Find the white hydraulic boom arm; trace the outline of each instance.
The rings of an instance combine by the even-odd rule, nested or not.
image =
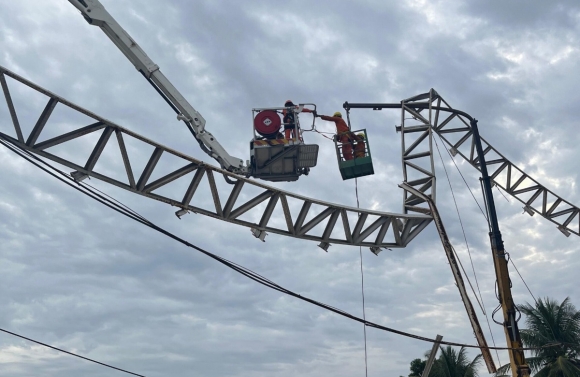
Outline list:
[[[68,1],[78,9],[89,24],[99,26],[111,40],[152,85],[174,110],[177,114],[178,120],[184,121],[205,152],[220,163],[222,168],[235,173],[244,175],[248,173],[248,167],[243,165],[243,160],[232,156],[226,151],[213,135],[205,130],[205,119],[191,105],[161,72],[158,65],[154,63],[133,39],[115,20],[98,0],[70,0]]]

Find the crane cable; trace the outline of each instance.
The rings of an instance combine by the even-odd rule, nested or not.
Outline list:
[[[272,289],[319,307],[344,317],[373,328],[406,337],[431,343],[439,343],[445,345],[469,348],[480,349],[478,345],[447,341],[434,339],[410,333],[385,326],[369,321],[332,306],[298,294],[277,284],[245,267],[237,264],[195,245],[160,227],[132,211],[128,211],[125,207],[96,192],[90,187],[80,182],[75,181],[70,175],[62,171],[36,156],[6,140],[4,136],[0,134],[0,143],[10,150],[55,178],[106,206],[142,224],[147,226],[188,247],[192,248],[256,282]],[[506,350],[516,349],[521,350],[537,350],[557,346],[564,343],[556,342],[542,347],[519,348],[505,347],[488,347],[489,349]],[[50,171],[49,168],[57,172]]]
[[[359,246],[360,263],[361,279],[362,306],[363,319],[366,323],[365,299],[364,292],[364,282],[363,263],[362,250],[362,246]],[[367,349],[367,343],[366,324],[363,323],[364,342],[365,360],[365,376],[368,376]],[[358,191],[358,181],[355,176],[355,190],[357,206],[357,209],[360,208],[359,198]]]
[[[479,299],[470,280],[462,264],[456,251],[453,250],[465,275],[482,311],[485,316],[486,312],[483,304],[483,300],[474,266],[473,260],[471,254],[464,227],[457,203],[453,188],[439,148],[438,144],[435,138],[433,138],[446,175],[452,196],[459,221],[461,227],[464,240],[471,264],[473,273],[475,278],[476,284],[479,294]]]
[[[360,264],[361,278],[361,283],[362,305],[363,319],[366,323],[365,299],[364,292],[364,278],[363,267],[362,246],[359,245]],[[365,360],[365,376],[368,376],[367,349],[367,342],[366,325],[363,323],[364,342]],[[358,191],[358,180],[355,176],[355,190],[357,209],[359,209],[360,205]],[[345,115],[347,115],[348,129],[351,130],[350,114],[350,110],[348,108]],[[359,215],[360,218],[360,212]]]
[[[505,252],[513,266],[516,271],[517,272],[528,291],[534,300],[534,301],[537,305],[538,302],[534,295],[531,291],[528,285],[519,271],[509,253],[504,249]]]
[[[496,346],[488,315],[485,309],[485,305],[483,301],[483,297],[481,293],[470,250],[465,231],[459,210],[449,175],[445,166],[436,138],[433,138],[448,181],[454,203],[461,227],[466,246],[474,275],[476,284],[479,294],[479,298],[477,297],[470,280],[465,271],[458,254],[453,247],[452,249],[463,271],[481,309],[486,319],[486,322],[492,339],[492,343]],[[460,174],[480,209],[481,209],[466,181],[450,153],[447,151],[453,162]],[[502,365],[498,350],[495,349],[499,365]],[[484,212],[484,216],[489,224],[489,221]],[[441,137],[438,135],[442,143]]]
[[[538,304],[536,298],[530,289],[530,288],[524,279],[510,255],[506,250],[505,252],[507,257],[518,274],[520,278],[524,284],[526,288],[534,300],[535,303]],[[455,160],[449,151],[449,150],[445,149],[449,155],[461,177],[463,181],[471,193],[480,210],[483,212],[479,203],[475,197],[463,175],[459,169]],[[491,327],[489,323],[489,320],[486,313],[484,312],[488,327],[495,346],[495,341],[493,338],[493,334],[491,331]],[[505,195],[502,190],[500,190],[498,185],[494,186],[509,204],[510,201]],[[501,305],[498,305],[494,310],[492,314],[492,319],[495,314],[501,309]],[[439,150],[439,145],[437,144],[437,140],[435,140],[435,144],[439,153],[439,158],[440,156],[442,163],[441,153]],[[458,217],[459,215],[459,209],[457,209],[457,203],[455,203],[455,208],[456,206]],[[441,135],[437,134],[442,143],[443,145],[443,140],[441,139]],[[447,174],[447,169],[445,169],[445,164],[442,165],[445,170],[445,174]],[[475,274],[475,268],[473,272],[477,283],[477,277]],[[488,220],[484,213],[484,215],[489,225],[489,218]],[[497,324],[504,325],[500,323],[494,319],[494,322],[499,323]],[[496,349],[496,353],[499,361],[499,355]],[[472,266],[473,269],[473,261],[471,261]],[[463,234],[465,238],[465,230]],[[467,237],[465,241],[467,245]],[[450,176],[447,176],[448,181]],[[495,296],[498,296],[497,291]],[[461,226],[462,230],[463,230],[463,225]],[[471,253],[469,256],[471,260]],[[479,290],[479,284],[477,284],[478,288]],[[449,184],[451,188],[451,183],[449,183]],[[453,198],[455,199],[455,195]],[[461,264],[461,260],[459,263]],[[554,334],[554,338],[556,337]],[[460,221],[461,223],[461,216]],[[469,252],[469,246],[468,249]],[[483,302],[483,296],[482,299]],[[552,332],[553,335],[553,329]],[[480,294],[481,296],[481,291]]]

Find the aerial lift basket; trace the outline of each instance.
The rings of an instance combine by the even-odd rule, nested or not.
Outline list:
[[[370,147],[366,129],[360,129],[362,130],[351,131],[351,135],[356,136],[359,134],[363,134],[364,136],[363,140],[354,140],[356,137],[351,137],[348,143],[342,143],[335,137],[334,141],[339,169],[343,180],[355,178],[374,174],[374,172]],[[348,147],[352,147],[353,159],[345,159],[345,154],[342,152],[345,145],[348,153]],[[364,155],[363,152],[363,148],[359,145],[357,150],[357,143],[364,143]]]

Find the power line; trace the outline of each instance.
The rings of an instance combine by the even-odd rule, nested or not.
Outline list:
[[[76,181],[69,175],[36,156],[9,143],[0,134],[0,143],[18,155],[47,173],[61,181],[104,205],[185,245],[196,250],[256,282],[272,289],[322,308],[344,317],[363,324],[369,327],[414,339],[432,343],[438,342],[437,340],[395,329],[369,321],[332,306],[298,294],[277,284],[253,271],[249,269],[203,249],[177,236],[144,218],[136,216],[134,211],[129,211],[126,206],[122,206],[101,194],[94,192],[91,187],[85,185],[81,182]],[[439,341],[440,344],[468,348],[482,348],[478,345],[444,341]],[[508,347],[487,347],[490,349],[505,350],[509,350],[514,348]],[[527,348],[516,348],[523,350],[535,350],[548,347],[547,345],[543,347]],[[559,344],[550,344],[549,347],[557,346]],[[49,169],[56,171],[57,173],[51,172]],[[41,166],[41,164],[48,167]]]
[[[365,299],[364,290],[364,282],[363,263],[362,250],[362,246],[359,246],[360,263],[361,279],[362,308],[363,315],[363,319],[366,323]],[[367,342],[366,325],[363,325],[364,339],[365,363],[365,376],[368,376],[367,347]],[[356,196],[357,208],[360,208],[359,198],[358,191],[358,181],[355,177],[355,192]]]
[[[0,328],[0,331],[29,341],[46,347],[50,348],[54,350],[68,354],[72,356],[80,358],[100,365],[113,369],[132,375],[142,377],[146,376],[139,374],[104,363],[76,354],[70,352],[50,345],[18,334],[4,329]]]

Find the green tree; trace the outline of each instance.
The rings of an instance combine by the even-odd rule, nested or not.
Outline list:
[[[467,356],[467,350],[462,346],[458,352],[450,346],[440,347],[441,352],[438,358],[434,364],[429,377],[477,377],[478,375],[477,369],[481,363],[482,355],[480,354],[470,361]]]
[[[526,322],[527,329],[520,330],[523,346],[530,348],[539,348],[532,351],[532,357],[526,357],[526,361],[530,367],[535,377],[580,377],[580,312],[570,303],[567,297],[562,303],[546,298],[538,300],[534,306],[527,303],[517,307],[526,317]],[[496,376],[506,375],[510,369],[510,363],[498,369]]]
[[[478,377],[477,369],[481,361],[481,355],[476,356],[473,360],[470,361],[467,356],[467,351],[463,346],[458,352],[450,346],[440,347],[440,352],[439,357],[435,360],[428,377]],[[411,362],[410,367],[411,373],[408,377],[414,377],[419,376],[426,377],[428,376],[423,376],[426,360],[416,359]],[[430,351],[425,354],[426,359],[429,355]]]
[[[426,364],[426,360],[422,360],[418,358],[413,360],[410,364],[410,368],[411,374],[409,374],[409,377],[418,377],[422,376],[422,374],[425,368]]]

